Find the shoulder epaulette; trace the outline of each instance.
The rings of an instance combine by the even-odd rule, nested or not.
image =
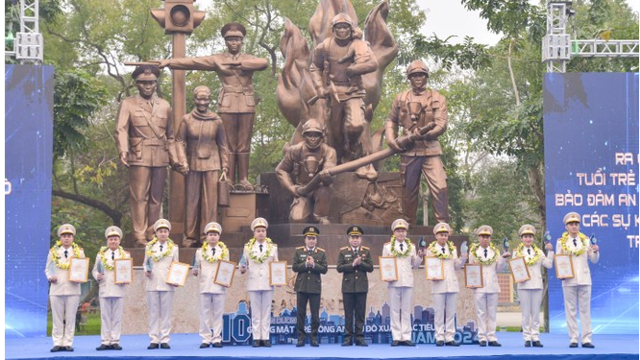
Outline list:
[[[325,252],[326,252],[325,249],[318,247],[317,249],[320,251]]]
[[[366,250],[370,250],[370,248],[365,246],[362,246],[362,248]]]
[[[388,242],[383,245],[384,246],[385,246],[389,244],[391,244],[391,242]]]
[[[304,246],[299,246],[301,247],[296,247],[296,250],[301,250],[305,248]]]
[[[341,250],[346,250],[350,247],[346,246],[341,248],[339,249]]]

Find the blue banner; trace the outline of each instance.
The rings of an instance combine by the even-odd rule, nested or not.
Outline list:
[[[50,66],[5,65],[5,204],[5,338],[26,337],[46,337],[48,296],[48,283],[44,273],[44,266],[50,242],[52,152],[53,106],[53,79],[54,69]]]
[[[639,152],[639,79],[637,73],[574,73],[564,74],[550,73],[545,76],[544,96],[545,169],[547,222],[554,244],[564,231],[563,216],[570,211],[577,211],[582,217],[581,232],[588,236],[594,235],[600,248],[600,261],[596,264],[590,264],[592,283],[591,315],[593,332],[604,334],[638,334],[639,324],[639,271],[638,158]],[[552,332],[567,332],[561,282],[555,276],[555,271],[549,271],[550,324]]]

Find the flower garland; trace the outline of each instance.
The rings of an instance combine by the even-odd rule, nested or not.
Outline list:
[[[260,256],[258,256],[253,252],[251,250],[256,242],[257,241],[255,237],[254,237],[250,239],[250,241],[245,245],[248,249],[250,258],[254,261],[258,263],[262,263],[267,259],[269,258],[273,250],[274,245],[273,244],[271,239],[267,237],[265,241],[267,246],[267,250]]]
[[[207,241],[201,246],[202,251],[202,255],[206,262],[212,263],[215,261],[225,258],[228,254],[228,248],[223,242],[219,241],[218,241],[217,245],[222,249],[222,251],[212,256],[208,255],[211,249]]]
[[[536,254],[527,260],[527,256],[524,255],[524,247],[525,247],[524,243],[522,243],[516,248],[515,257],[524,257],[525,261],[527,265],[533,265],[537,263],[540,259],[540,249],[534,244],[530,245],[534,252]]]
[[[480,249],[479,243],[473,243],[470,248],[470,252],[473,253],[478,263],[482,264],[483,265],[491,265],[497,260],[499,251],[498,250],[492,243],[489,244],[489,248],[493,251],[493,255],[492,257],[485,260],[475,254],[475,252],[479,247]]]
[[[396,240],[396,239],[395,235],[392,235],[391,239],[391,243],[390,250],[393,255],[397,257],[404,257],[408,256],[413,246],[410,239],[408,238],[405,239],[405,243],[407,243],[407,249],[402,252],[397,252],[395,248]]]
[[[449,255],[443,254],[437,248],[436,250],[436,246],[442,246],[437,243],[437,241],[434,241],[429,245],[428,250],[436,257],[440,259],[449,259],[453,258],[453,256],[455,249],[454,243],[451,241],[447,241],[447,246],[449,250]]]
[[[57,241],[54,246],[50,249],[50,253],[53,261],[56,266],[61,269],[65,270],[69,269],[70,265],[70,261],[66,260],[65,262],[61,262],[58,253],[59,250],[62,245],[61,241]],[[74,242],[72,242],[71,246],[73,254],[73,257],[81,258],[80,247]]]
[[[157,262],[159,261],[166,256],[167,256],[172,253],[173,247],[175,246],[173,241],[171,239],[167,239],[166,245],[167,244],[168,245],[166,250],[161,253],[155,256],[153,250],[152,252],[153,245],[160,241],[159,240],[156,236],[152,241],[147,244],[146,252],[147,256],[153,260],[153,261]]]
[[[584,253],[588,248],[588,239],[586,235],[580,232],[579,231],[578,237],[582,243],[582,248],[576,251],[568,248],[567,243],[569,239],[568,236],[568,232],[564,232],[562,235],[561,240],[561,245],[564,252],[575,256],[578,256]]]
[[[106,250],[109,248],[105,246],[102,246],[99,252],[101,262],[103,267],[108,270],[112,270],[114,269],[114,265],[109,265],[107,256],[106,258],[105,256]],[[120,251],[120,255],[118,259],[123,259],[125,258],[125,254],[124,250],[122,246],[118,246],[118,250]]]

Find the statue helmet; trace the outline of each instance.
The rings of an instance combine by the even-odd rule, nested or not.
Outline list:
[[[427,77],[429,76],[429,72],[428,68],[425,63],[421,60],[413,60],[415,61],[411,62],[407,68],[407,78],[416,73],[422,73],[426,75]]]
[[[307,133],[314,132],[316,132],[324,135],[325,129],[323,125],[316,119],[312,118],[307,120],[304,124],[302,129],[302,133],[303,135]]]
[[[346,24],[350,26],[353,30],[353,22],[349,15],[345,13],[338,13],[337,15],[332,18],[331,24],[332,28],[339,24]]]

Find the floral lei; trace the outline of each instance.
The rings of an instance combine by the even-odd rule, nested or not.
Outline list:
[[[447,246],[449,250],[449,255],[443,254],[438,250],[437,251],[436,246],[442,246],[437,243],[437,241],[434,241],[429,245],[428,250],[436,257],[440,259],[451,259],[453,256],[455,249],[455,247],[452,241],[447,241]]]
[[[488,260],[484,260],[476,255],[475,252],[480,247],[478,243],[473,243],[470,248],[470,252],[473,253],[478,263],[482,264],[483,265],[491,265],[497,260],[499,251],[497,249],[491,242],[489,245],[489,247],[494,253],[492,257],[487,259]]]
[[[562,235],[561,240],[561,245],[565,253],[572,254],[570,255],[578,256],[584,253],[588,248],[588,239],[586,235],[580,232],[579,231],[578,237],[581,241],[583,245],[581,249],[576,251],[572,250],[568,248],[567,243],[569,239],[568,236],[568,232],[564,232]]]
[[[109,248],[105,246],[102,246],[99,252],[101,262],[103,267],[108,270],[113,270],[114,266],[108,264],[108,260],[105,256],[106,250]],[[123,259],[125,258],[125,254],[124,250],[122,246],[118,246],[118,251],[119,249],[120,253],[119,259]]]
[[[406,237],[405,241],[407,244],[407,249],[402,252],[397,252],[395,249],[396,239],[395,235],[392,235],[391,240],[391,248],[390,250],[393,255],[397,257],[407,257],[412,249],[412,244],[410,239]]]
[[[255,237],[252,237],[246,246],[247,248],[248,246],[249,254],[250,258],[254,261],[258,263],[262,263],[267,259],[269,258],[273,250],[274,245],[273,244],[271,239],[267,237],[265,241],[267,246],[267,250],[260,256],[258,256],[251,252],[251,250],[256,242],[257,241]]]
[[[526,256],[524,256],[524,247],[525,247],[524,243],[521,243],[516,249],[515,255],[517,255],[514,257],[524,257],[525,261],[527,265],[533,265],[537,263],[540,259],[540,249],[534,244],[530,245],[534,251],[535,255],[528,260]]]
[[[206,262],[212,263],[217,260],[219,260],[225,258],[228,254],[228,248],[223,242],[219,241],[218,241],[217,245],[223,250],[219,253],[212,256],[208,255],[211,248],[208,243],[209,242],[204,242],[204,243],[201,248],[202,250],[202,255]]]
[[[159,240],[156,236],[152,241],[147,244],[146,253],[153,261],[157,262],[159,261],[166,256],[167,256],[172,253],[172,250],[174,246],[174,242],[170,239],[167,239],[167,249],[158,255],[154,255],[153,250],[152,252],[153,245],[160,241]]]
[[[60,256],[58,256],[58,251],[62,245],[61,241],[57,241],[54,246],[50,249],[50,253],[53,261],[57,267],[64,270],[69,269],[70,265],[70,261],[67,259],[64,263],[60,261]],[[81,258],[80,249],[78,245],[74,242],[72,242],[71,246],[73,254],[73,257]]]

